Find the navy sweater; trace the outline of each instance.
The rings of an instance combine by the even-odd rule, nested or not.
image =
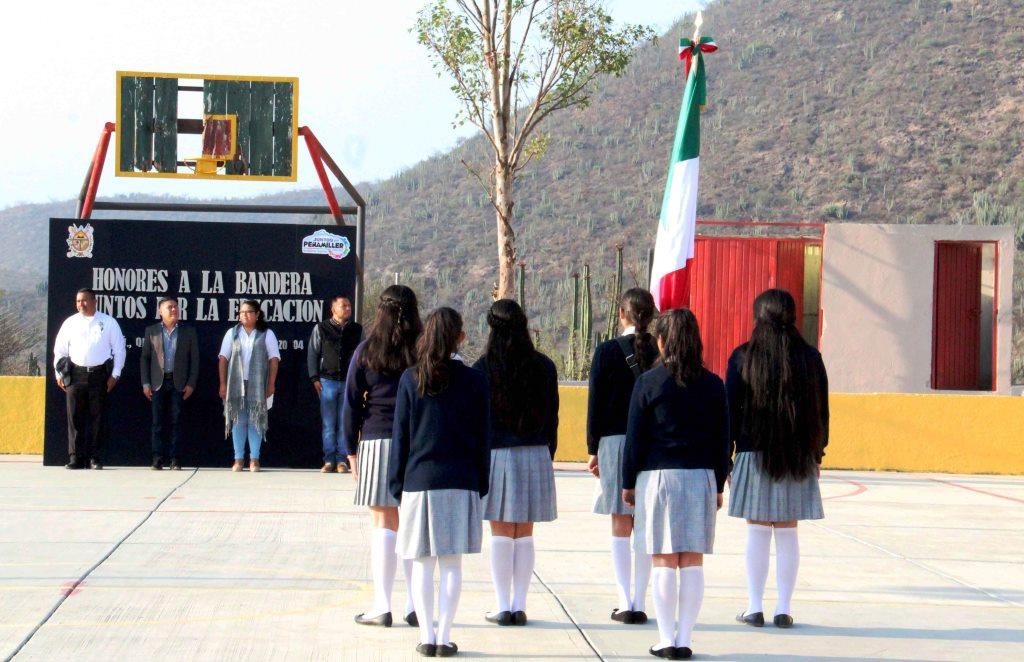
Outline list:
[[[419,396],[414,369],[410,367],[401,377],[397,395],[389,465],[389,492],[400,501],[402,493],[439,489],[462,489],[476,491],[483,497],[488,491],[490,453],[487,441],[489,425],[489,399],[486,381],[481,373],[454,359],[449,359],[450,379],[448,387],[436,396]]]
[[[347,454],[355,456],[360,438],[365,439],[389,438],[392,433],[396,395],[401,374],[389,374],[379,373],[359,364],[359,359],[365,347],[364,341],[358,345],[349,364],[345,382],[345,388],[342,415],[342,431]]]
[[[748,452],[756,450],[750,431],[750,421],[746,405],[747,399],[750,395],[750,387],[742,376],[742,368],[748,343],[744,343],[735,349],[729,359],[725,381],[728,394],[731,422],[731,435],[735,445],[735,452]],[[828,442],[829,424],[828,383],[826,370],[820,353],[812,347],[807,346],[806,350],[812,381],[808,386],[807,402],[816,405],[809,409],[809,414],[817,416],[816,426],[823,432],[821,451],[816,459],[819,465],[825,454],[824,449]]]
[[[552,459],[557,449],[557,441],[559,398],[556,367],[550,359],[540,352],[535,352],[535,360],[541,363],[543,379],[535,386],[539,392],[539,407],[542,411],[540,427],[534,432],[518,434],[498,423],[492,411],[490,428],[489,445],[491,449],[523,446],[544,445],[548,446]],[[488,392],[490,392],[487,357],[483,356],[472,367],[481,371],[488,383]]]
[[[647,470],[670,469],[714,469],[718,492],[721,493],[730,469],[729,420],[726,391],[721,379],[706,369],[691,385],[680,386],[667,368],[659,364],[637,378],[631,397],[622,469],[623,489],[634,489],[638,473]]]
[[[625,434],[630,400],[635,378],[632,371],[626,362],[626,358],[616,338],[599,344],[595,349],[590,368],[587,422],[587,443],[589,455],[597,455],[600,437]],[[651,344],[651,354],[657,357],[658,351],[652,339]],[[635,335],[631,334],[625,337],[632,343]]]

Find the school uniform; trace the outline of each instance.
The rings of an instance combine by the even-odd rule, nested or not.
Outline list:
[[[357,483],[354,501],[355,505],[370,506],[397,507],[399,503],[388,491],[388,473],[396,396],[401,373],[390,374],[377,372],[361,364],[361,357],[367,345],[364,341],[357,346],[348,365],[341,419],[342,434],[347,455],[357,455]]]
[[[555,482],[552,463],[557,447],[557,436],[559,399],[556,366],[547,356],[536,351],[534,359],[540,365],[543,379],[537,386],[540,392],[538,407],[541,411],[539,427],[533,432],[517,433],[500,424],[492,414],[489,432],[490,461],[488,493],[483,502],[483,519],[490,521],[513,522],[550,522],[557,518]],[[487,356],[479,359],[473,367],[482,373],[490,391]]]
[[[735,456],[730,488],[729,515],[750,520],[772,522],[822,519],[824,515],[818,478],[812,466],[808,475],[801,479],[789,477],[780,480],[772,477],[764,470],[760,453],[752,436],[750,414],[745,405],[751,391],[741,372],[747,346],[747,342],[735,349],[729,359],[726,378],[731,420],[732,437],[735,444]],[[824,436],[822,448],[827,445],[829,416],[827,375],[819,352],[808,346],[805,350],[813,379],[807,401],[816,404],[811,409]],[[815,459],[819,465],[824,455],[823,449]]]
[[[666,366],[658,365],[637,378],[631,397],[621,478],[624,489],[636,489],[636,508],[634,520],[634,549],[639,554],[664,554],[686,552],[711,553],[714,541],[717,494],[722,492],[729,469],[729,421],[725,387],[720,378],[705,369],[690,385],[679,385]]]
[[[633,514],[633,508],[624,504],[621,498],[622,485],[621,480],[622,458],[630,399],[636,377],[624,351],[623,344],[632,353],[634,333],[627,328],[627,333],[619,338],[603,342],[596,347],[591,364],[588,395],[587,436],[588,453],[598,457],[599,473],[599,484],[592,512],[599,514]],[[649,351],[655,357],[658,352],[652,338]]]
[[[488,494],[490,456],[488,442],[490,412],[487,382],[481,373],[454,359],[447,359],[450,378],[447,388],[439,394],[421,396],[418,392],[414,367],[406,370],[400,379],[396,399],[388,471],[389,490],[392,497],[401,503],[397,547],[400,558],[409,559],[480,552],[482,535],[481,497]]]

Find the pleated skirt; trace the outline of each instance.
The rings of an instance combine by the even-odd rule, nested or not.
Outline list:
[[[357,456],[357,467],[358,475],[354,503],[361,506],[373,506],[396,507],[400,504],[388,491],[388,469],[391,443],[391,439],[385,439],[361,440],[358,445]]]
[[[634,549],[637,553],[652,554],[666,554],[688,552],[710,554],[713,550],[717,505],[717,488],[713,471],[709,469],[662,469],[639,472],[636,486],[636,508],[634,520]]]
[[[814,474],[800,480],[789,478],[782,480],[774,479],[764,472],[759,452],[742,452],[737,454],[732,472],[728,511],[730,516],[759,521],[773,522],[822,519],[824,515],[818,479]]]
[[[411,559],[452,554],[480,553],[481,549],[482,533],[481,500],[478,491],[459,489],[438,489],[413,492],[403,492],[401,501],[396,550],[402,559]]]
[[[513,522],[549,522],[555,520],[557,516],[555,481],[549,447],[540,445],[491,449],[489,490],[483,501],[483,519],[490,521]]]
[[[622,480],[621,473],[625,441],[625,435],[613,435],[604,437],[599,440],[598,450],[599,482],[595,492],[593,512],[599,514],[632,515],[634,509],[623,502],[622,497]]]

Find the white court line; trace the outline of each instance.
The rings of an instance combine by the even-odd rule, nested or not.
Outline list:
[[[933,568],[928,565],[899,553],[890,550],[852,535],[844,533],[811,520],[810,524],[833,534],[856,542],[881,552],[894,558],[908,562],[920,568],[938,576],[983,594],[991,598],[1016,607],[1024,607],[1024,605],[1013,600],[994,594],[987,590],[969,583],[949,574]]]

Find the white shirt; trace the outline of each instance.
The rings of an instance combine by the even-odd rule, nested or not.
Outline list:
[[[241,353],[243,379],[248,379],[250,362],[256,334],[256,328],[249,334],[242,327],[239,337],[239,341]],[[278,341],[272,330],[267,329],[265,333],[265,345],[269,359],[280,359]],[[234,327],[232,327],[225,335],[218,355],[230,361],[231,356]]]
[[[92,317],[87,317],[81,313],[76,313],[64,321],[56,337],[54,349],[55,358],[54,363],[55,370],[59,360],[67,356],[74,365],[86,367],[93,367],[101,364],[113,357],[112,377],[119,378],[124,365],[126,353],[126,344],[125,339],[116,320],[107,314],[97,311]]]
[[[636,332],[635,325],[630,325],[624,329],[620,335],[620,336],[624,336],[637,333]]]

